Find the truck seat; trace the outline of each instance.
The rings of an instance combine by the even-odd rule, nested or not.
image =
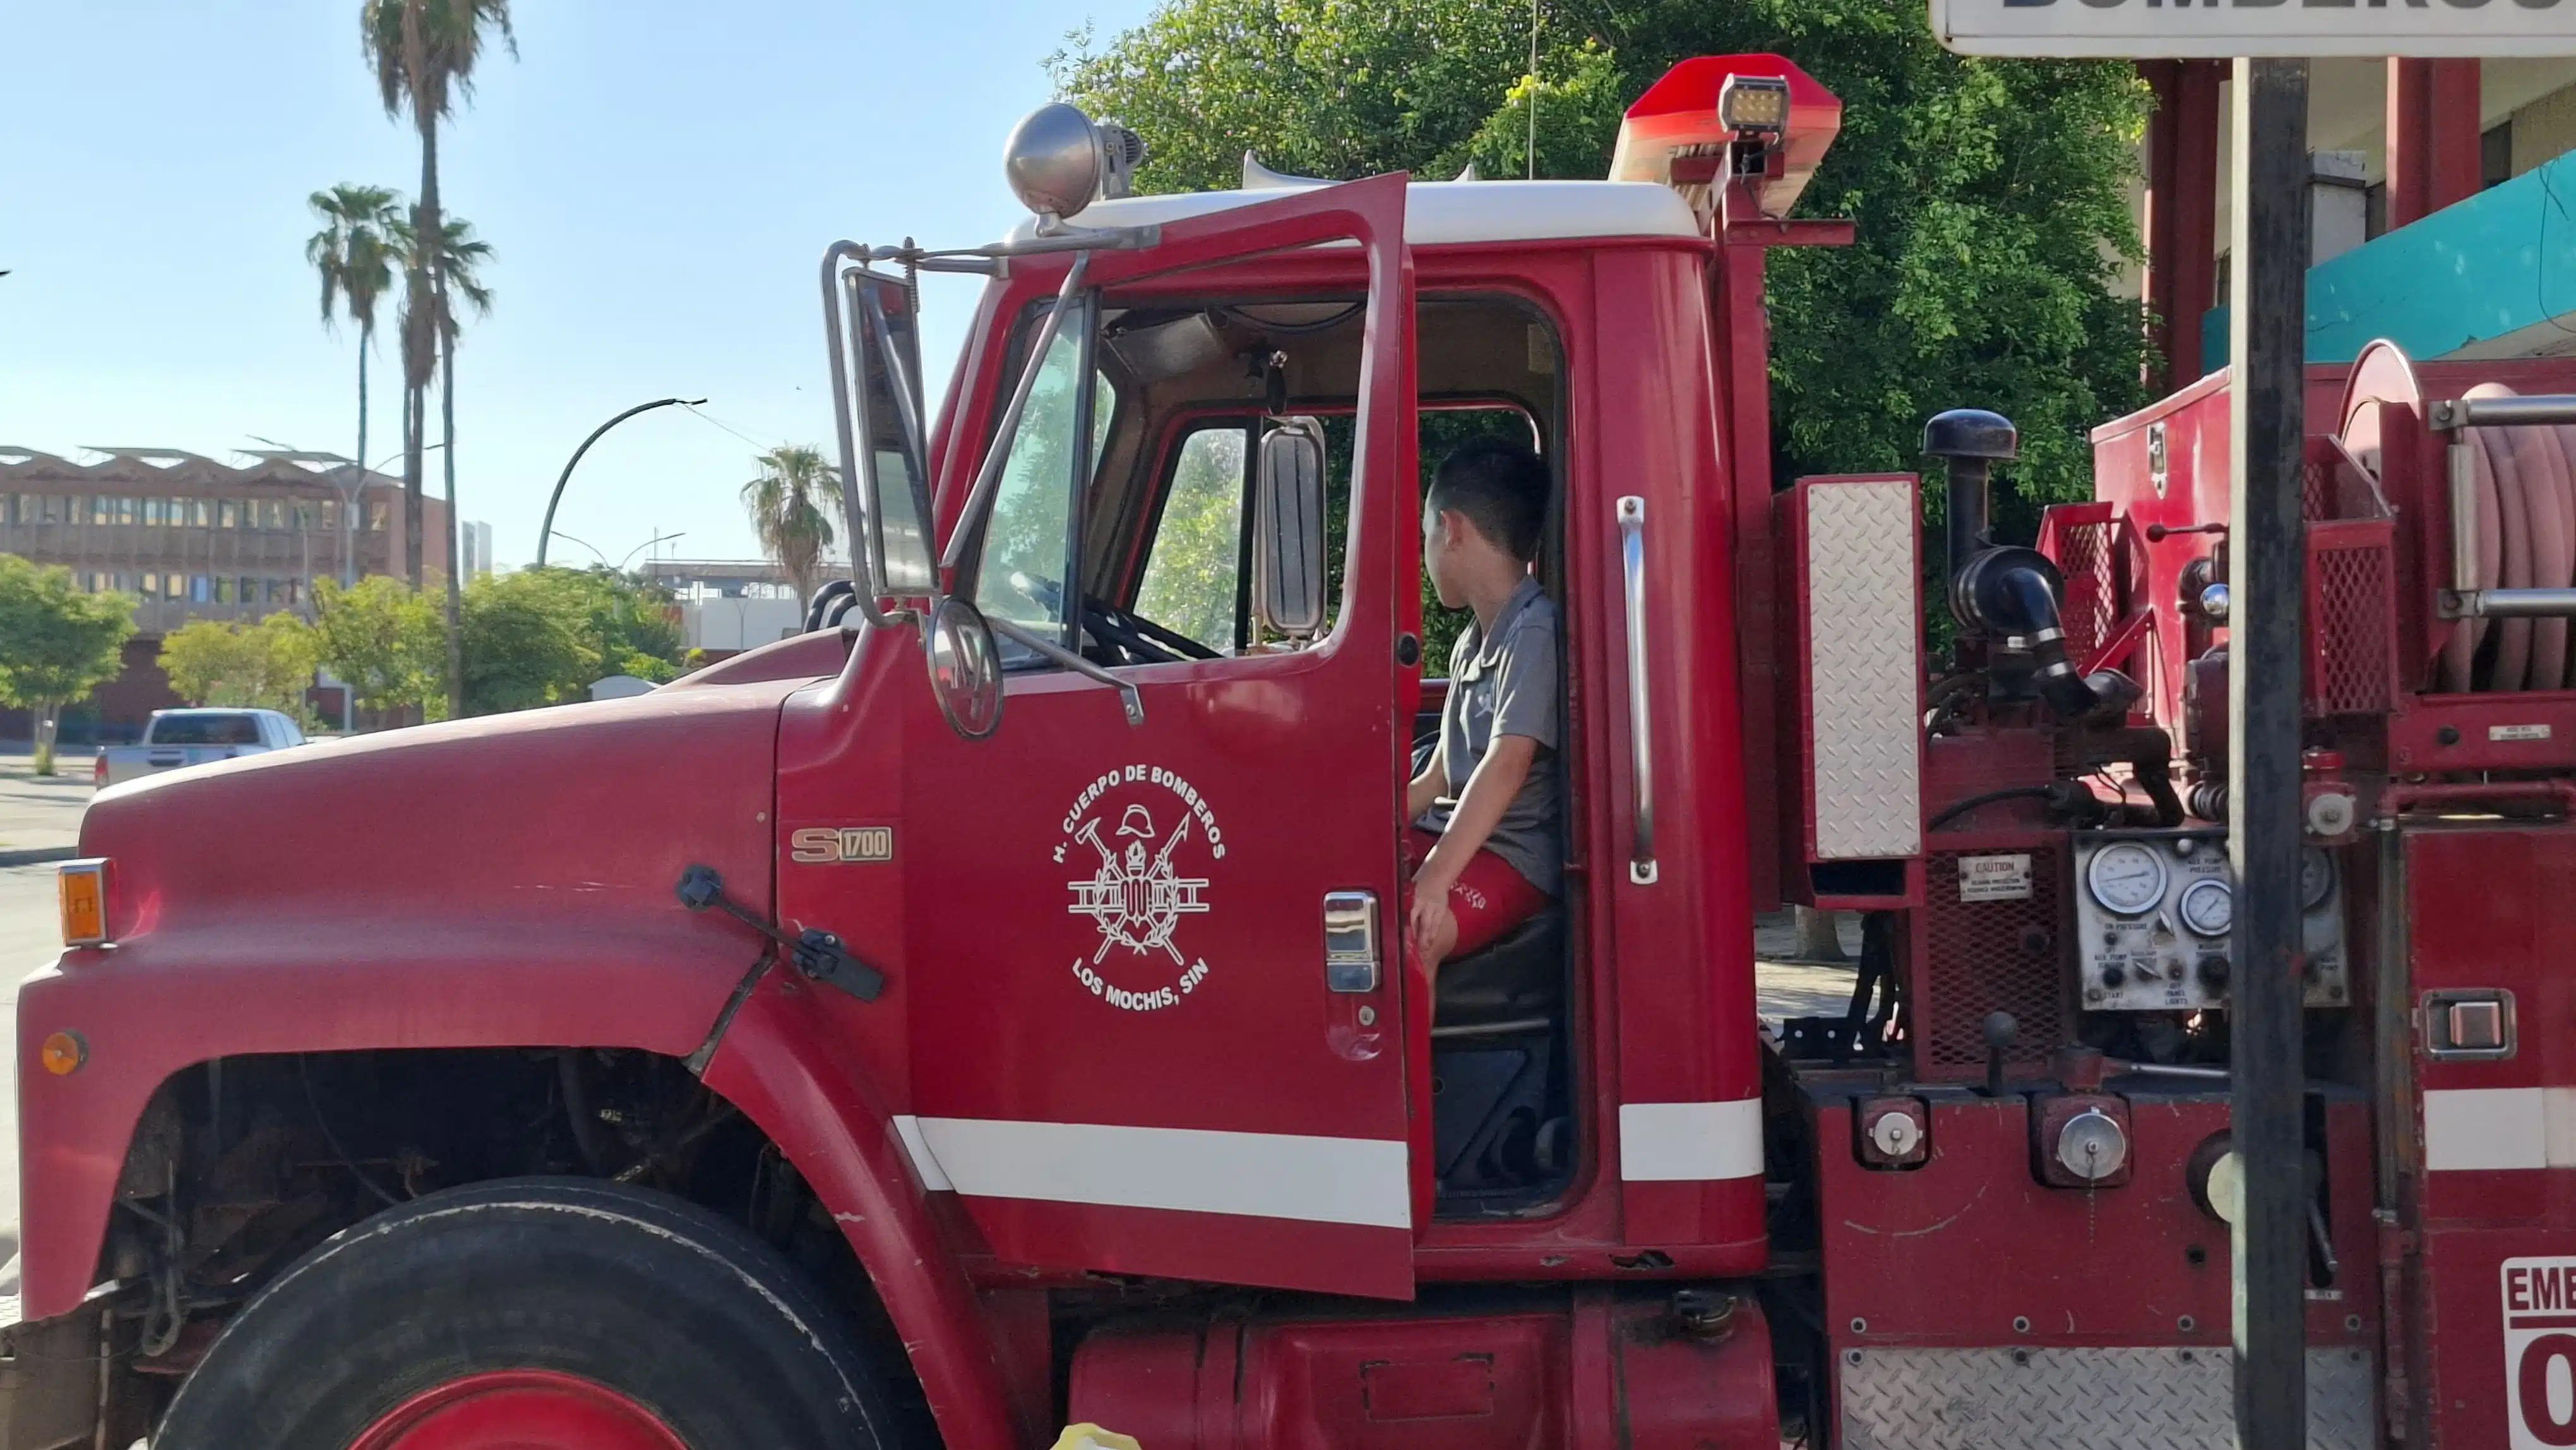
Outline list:
[[[1566,917],[1561,903],[1551,903],[1483,950],[1439,966],[1433,1028],[1436,1036],[1464,1035],[1457,1029],[1494,1029],[1506,1024],[1547,1023],[1559,1019],[1565,1000],[1566,952]]]
[[[1571,1161],[1572,1125],[1566,1114],[1563,1062],[1567,964],[1567,924],[1563,906],[1553,903],[1485,949],[1440,967],[1431,1035],[1436,1208],[1442,1218],[1514,1212],[1552,1197]]]

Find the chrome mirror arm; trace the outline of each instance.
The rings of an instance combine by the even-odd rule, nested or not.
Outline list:
[[[1037,652],[1054,663],[1114,688],[1119,692],[1127,721],[1131,726],[1142,726],[1145,716],[1140,692],[1133,683],[1074,652],[1005,618],[988,617],[986,623],[996,632],[1006,636]]]
[[[851,533],[851,570],[854,606],[871,628],[890,628],[912,619],[912,611],[900,608],[891,612],[879,609],[876,582],[871,571],[866,541],[876,537],[871,505],[863,499],[849,382],[847,332],[839,287],[840,265],[845,260],[867,261],[869,248],[845,239],[829,246],[820,268],[833,394],[833,412],[842,463],[840,485],[845,523]]]

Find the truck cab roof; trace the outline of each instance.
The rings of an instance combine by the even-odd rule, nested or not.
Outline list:
[[[1407,193],[1405,240],[1415,246],[1622,237],[1700,238],[1706,235],[1688,203],[1672,188],[1655,183],[1586,180],[1412,182]],[[1168,223],[1310,191],[1332,183],[1285,177],[1279,181],[1231,190],[1137,196],[1097,201],[1069,220],[1075,226],[1102,228]],[[1012,240],[1027,240],[1037,233],[1033,218],[1012,230]]]

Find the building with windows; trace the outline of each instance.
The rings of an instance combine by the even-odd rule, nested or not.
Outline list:
[[[2482,60],[2331,59],[2312,62],[2309,95],[2312,252],[2307,288],[2309,363],[2348,362],[2371,338],[2391,337],[2414,358],[2548,356],[2576,345],[2576,58],[2512,57]],[[2142,291],[2163,365],[2159,386],[2176,388],[2225,363],[2228,338],[2228,62],[2171,60],[2140,63],[2158,102],[2144,148],[2138,216],[2148,259],[2131,283]]]
[[[461,524],[459,530],[460,555],[463,563],[462,579],[469,581],[479,577],[488,577],[495,572],[493,527],[489,522],[468,520]]]
[[[801,632],[806,605],[795,593],[784,570],[770,561],[661,560],[648,561],[639,572],[671,593],[678,611],[685,647],[709,663]]]
[[[332,454],[256,453],[248,466],[231,466],[178,449],[91,448],[86,462],[26,448],[0,447],[0,552],[70,569],[78,586],[96,592],[119,591],[136,595],[138,635],[127,646],[124,674],[94,696],[98,724],[111,737],[136,729],[151,710],[179,704],[156,665],[160,640],[190,620],[252,621],[282,610],[309,616],[314,579],[403,574],[407,540],[401,480],[358,470]],[[443,578],[447,558],[444,504],[425,499],[424,571]],[[0,736],[23,735],[24,723],[0,718]]]

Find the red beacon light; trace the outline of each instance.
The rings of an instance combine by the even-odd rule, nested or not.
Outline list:
[[[1695,57],[1675,65],[1626,110],[1611,164],[1610,180],[1651,182],[1675,187],[1704,215],[1716,211],[1710,188],[1725,168],[1746,179],[1762,217],[1784,220],[1839,131],[1840,101],[1792,61],[1774,54]]]

